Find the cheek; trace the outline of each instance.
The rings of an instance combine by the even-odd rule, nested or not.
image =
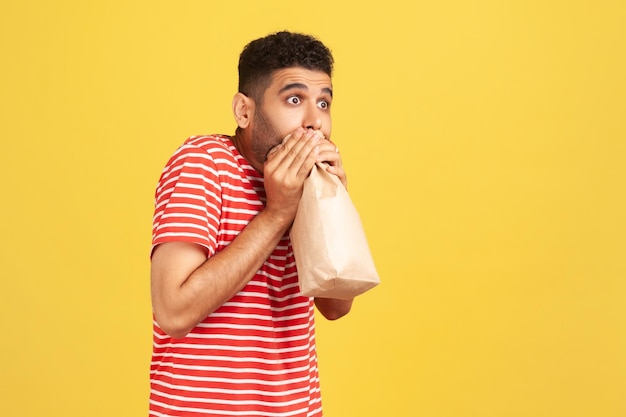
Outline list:
[[[332,126],[332,122],[330,116],[329,116],[325,118],[324,117],[322,124],[322,131],[326,137],[326,138],[330,138],[331,134]]]
[[[302,120],[300,116],[294,112],[282,112],[284,113],[277,114],[273,124],[279,133],[284,136],[294,131],[302,126]]]

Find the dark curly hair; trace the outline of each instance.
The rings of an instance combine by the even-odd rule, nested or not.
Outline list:
[[[332,76],[333,64],[334,63],[331,51],[320,41],[312,36],[304,34],[280,31],[252,41],[245,46],[240,56],[238,68],[239,74],[239,82],[238,91],[253,99],[258,103],[262,102],[263,93],[271,83],[271,79],[274,71],[292,67],[300,67],[311,70],[320,71]]]

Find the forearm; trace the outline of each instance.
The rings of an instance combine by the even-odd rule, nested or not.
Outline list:
[[[345,300],[340,299],[324,298],[317,297],[315,300],[315,304],[318,310],[326,319],[331,320],[335,320],[340,318],[344,316],[350,312],[353,301],[353,299]]]
[[[286,227],[279,227],[264,217],[266,213],[262,212],[225,248],[209,259],[195,271],[181,287],[191,298],[190,302],[191,312],[197,305],[195,318],[190,318],[193,326],[222,305],[231,298],[247,284],[254,276],[273,251],[286,231]]]
[[[161,254],[164,261],[161,265],[157,252],[153,258],[153,306],[156,318],[163,330],[175,337],[180,337],[185,335],[206,317],[230,299],[248,283],[272,252],[286,231],[288,226],[285,222],[280,222],[263,211],[249,223],[243,231],[225,248],[208,259],[197,259],[194,266],[188,271],[173,270],[177,264],[167,253]],[[184,260],[179,266],[193,265],[194,261]]]

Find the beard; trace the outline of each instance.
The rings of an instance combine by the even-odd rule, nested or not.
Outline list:
[[[255,114],[254,123],[251,133],[251,147],[254,157],[259,163],[263,164],[267,161],[267,156],[270,150],[281,143],[285,135],[280,134],[266,115],[262,108],[259,108],[259,111]]]

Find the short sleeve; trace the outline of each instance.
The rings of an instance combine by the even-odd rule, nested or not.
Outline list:
[[[161,243],[176,241],[195,243],[207,249],[209,257],[216,252],[219,222],[222,204],[222,195],[218,172],[215,162],[207,151],[202,148],[193,145],[185,144],[178,149],[169,161],[163,171],[159,181],[155,195],[155,211],[153,219],[152,238],[152,250]]]

